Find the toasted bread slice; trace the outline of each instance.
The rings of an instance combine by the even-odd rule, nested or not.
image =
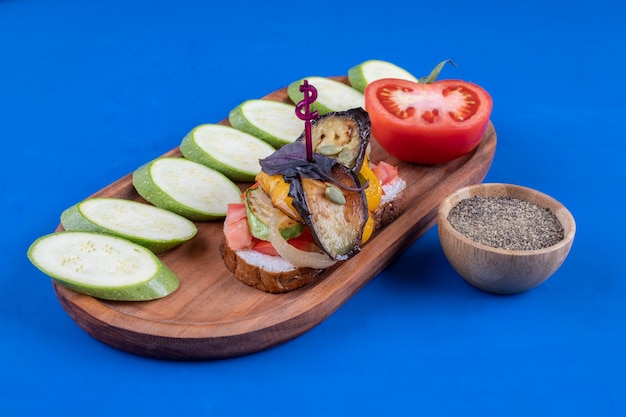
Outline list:
[[[273,293],[284,293],[303,286],[315,280],[323,271],[309,268],[298,268],[279,256],[271,256],[249,249],[235,251],[230,248],[224,238],[220,247],[222,256],[227,267],[239,280],[248,285],[263,291]]]
[[[373,216],[375,223],[375,230],[378,230],[391,223],[402,214],[406,207],[406,197],[405,193],[406,183],[402,178],[398,177],[383,187],[383,193],[381,201],[378,207],[373,214]]]

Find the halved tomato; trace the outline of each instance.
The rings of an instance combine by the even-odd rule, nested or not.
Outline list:
[[[478,85],[460,80],[443,80],[430,83],[420,83],[397,79],[380,79],[369,84],[365,90],[365,105],[371,121],[371,134],[388,153],[402,160],[415,163],[430,164],[444,163],[469,153],[478,145],[488,125],[492,109],[492,99],[488,92]]]

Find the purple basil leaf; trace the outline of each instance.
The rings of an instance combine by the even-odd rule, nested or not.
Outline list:
[[[328,181],[334,183],[340,187],[346,189],[346,187],[336,181],[332,174],[332,169],[334,165],[338,163],[335,159],[317,153],[313,153],[313,163],[309,162],[306,157],[306,144],[302,142],[297,141],[282,147],[266,158],[260,160],[260,164],[264,172],[269,175],[282,174],[286,182],[291,182],[292,180],[301,176],[315,180]],[[353,190],[349,189],[353,191],[359,191],[361,188]]]

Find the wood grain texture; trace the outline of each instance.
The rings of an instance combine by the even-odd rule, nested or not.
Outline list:
[[[392,260],[435,224],[439,204],[447,195],[464,186],[479,183],[484,179],[495,154],[496,134],[491,122],[480,145],[470,154],[446,164],[426,166],[403,163],[391,157],[372,140],[371,161],[376,162],[382,159],[398,166],[400,175],[407,181],[407,209],[397,220],[378,232],[355,257],[328,270],[321,278],[305,287],[285,294],[269,294],[247,286],[239,281],[226,269],[220,255],[219,246],[222,236],[222,222],[196,222],[198,233],[192,240],[159,256],[180,278],[181,284],[177,291],[162,299],[146,302],[117,302],[100,300],[74,292],[53,281],[55,293],[66,312],[82,329],[99,341],[122,350],[147,357],[181,360],[204,360],[225,358],[249,354],[270,348],[300,335],[323,321],[388,265]],[[91,196],[124,198],[143,201],[133,188],[131,175],[127,175]],[[285,88],[267,95],[266,99],[289,102]],[[176,147],[163,156],[181,156]],[[332,77],[346,83],[348,77]]]

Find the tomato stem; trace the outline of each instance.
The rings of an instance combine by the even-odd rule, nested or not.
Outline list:
[[[435,82],[438,77],[442,69],[446,63],[449,63],[455,66],[456,66],[456,62],[455,64],[451,59],[446,59],[438,64],[431,72],[428,76],[424,77],[422,77],[417,81],[421,84],[429,84]]]

